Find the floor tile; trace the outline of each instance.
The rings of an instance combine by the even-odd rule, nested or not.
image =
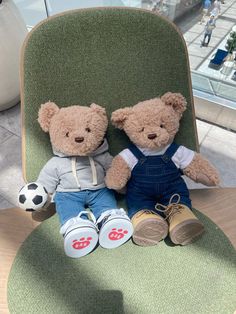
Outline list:
[[[201,147],[201,151],[204,156],[218,169],[221,179],[220,186],[225,187],[236,187],[236,159],[235,161],[236,153],[236,145],[231,147],[227,141],[217,140],[215,137],[207,136],[202,143]]]
[[[232,22],[221,19],[217,19],[216,26],[218,28],[229,30],[229,28],[233,26],[235,24]],[[230,10],[229,12],[231,12]]]
[[[192,32],[200,34],[204,31],[204,26],[199,24],[200,23],[196,24],[189,29],[190,32]]]
[[[14,134],[18,136],[20,136],[21,132],[20,119],[20,104],[17,104],[17,105],[7,110],[1,111],[0,114],[0,126],[8,130]]]
[[[216,126],[212,126],[209,130],[208,134],[206,135],[216,140],[217,142],[217,143],[221,144],[221,142],[225,144],[227,144],[229,151],[233,146],[236,147],[236,133],[232,132],[230,132],[222,128]],[[236,161],[235,163],[235,172],[236,170]],[[235,155],[235,161],[236,159],[236,153]]]
[[[203,39],[203,35],[198,35],[198,37],[196,37],[194,41],[192,43],[198,46],[199,48],[201,44]]]
[[[0,163],[0,195],[11,204],[17,205],[17,197],[19,189],[25,184],[22,177],[21,154],[21,140],[18,136],[13,135],[9,140],[1,144]]]
[[[217,119],[216,123],[219,125],[225,126],[226,128],[231,129],[236,131],[236,110],[234,109],[230,109],[226,107],[225,106],[222,110],[221,114],[217,117]]]
[[[220,184],[221,187],[236,187],[236,134],[223,129],[219,127],[213,126],[198,120],[197,122],[198,134],[201,141],[199,139],[200,145],[200,153],[215,166],[219,173],[221,181]],[[206,188],[204,185],[200,184],[194,182],[188,178],[184,177],[186,182],[189,189]]]
[[[224,16],[230,18],[230,19],[234,19],[235,18],[235,14],[233,12],[231,15],[231,11],[230,13],[225,13]]]
[[[190,42],[195,40],[199,35],[199,33],[195,33],[188,31],[190,32],[186,32],[184,35],[184,37],[185,41],[186,41]]]
[[[190,65],[190,69],[193,70],[197,69],[201,64],[203,62],[203,58],[201,57],[200,57],[189,55]]]
[[[0,125],[0,144],[1,144],[9,139],[13,134],[6,129],[1,127]]]
[[[5,209],[15,207],[15,206],[16,205],[11,203],[5,199],[0,195],[0,210],[3,209]]]
[[[199,44],[193,44],[189,45],[188,50],[189,54],[195,56],[199,57],[203,57],[205,58],[209,53],[210,52],[206,49],[202,48],[200,48],[200,41]]]
[[[201,144],[205,138],[208,134],[210,130],[211,130],[213,126],[211,124],[204,122],[200,120],[197,120],[197,130],[199,143],[201,146]]]
[[[213,34],[216,36],[221,38],[221,40],[225,37],[229,30],[228,30],[224,28],[223,29],[219,28],[216,27],[214,31],[213,29]]]

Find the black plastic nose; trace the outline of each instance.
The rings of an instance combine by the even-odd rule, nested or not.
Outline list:
[[[76,137],[75,140],[75,142],[80,143],[84,141],[84,137]]]
[[[150,134],[148,134],[148,139],[152,139],[151,140],[156,138],[158,136],[154,133]]]

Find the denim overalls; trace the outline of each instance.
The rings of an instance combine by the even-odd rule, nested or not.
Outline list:
[[[154,210],[157,202],[167,206],[172,195],[176,193],[180,195],[180,204],[184,204],[191,208],[191,202],[188,189],[181,175],[183,174],[180,169],[179,170],[171,159],[180,146],[178,144],[172,143],[163,155],[157,156],[146,156],[133,144],[128,148],[138,160],[138,162],[132,170],[131,177],[127,185],[127,199],[128,213],[130,218],[141,209]],[[163,214],[159,212],[159,214]]]

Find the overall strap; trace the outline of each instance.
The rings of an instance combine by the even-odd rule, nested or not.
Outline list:
[[[172,143],[168,148],[164,154],[163,153],[162,159],[165,163],[169,162],[178,149],[179,147],[179,145],[175,143]]]
[[[147,157],[133,144],[130,144],[128,148],[132,153],[138,160],[145,158]]]

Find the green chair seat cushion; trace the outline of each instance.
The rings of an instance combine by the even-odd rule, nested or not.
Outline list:
[[[236,286],[236,252],[222,231],[204,215],[196,211],[194,212],[204,224],[206,229],[205,235],[195,243],[184,247],[178,246],[172,246],[168,240],[161,242],[158,246],[148,247],[140,247],[135,245],[130,241],[117,249],[107,250],[99,247],[89,255],[80,259],[72,259],[65,256],[63,248],[63,239],[59,232],[59,224],[57,214],[44,222],[31,233],[18,252],[9,275],[8,288],[8,300],[10,313],[15,314],[53,314],[92,314],[96,313],[111,314],[121,313],[130,314],[136,313],[141,314],[184,314],[233,314],[236,308],[235,296]]]

